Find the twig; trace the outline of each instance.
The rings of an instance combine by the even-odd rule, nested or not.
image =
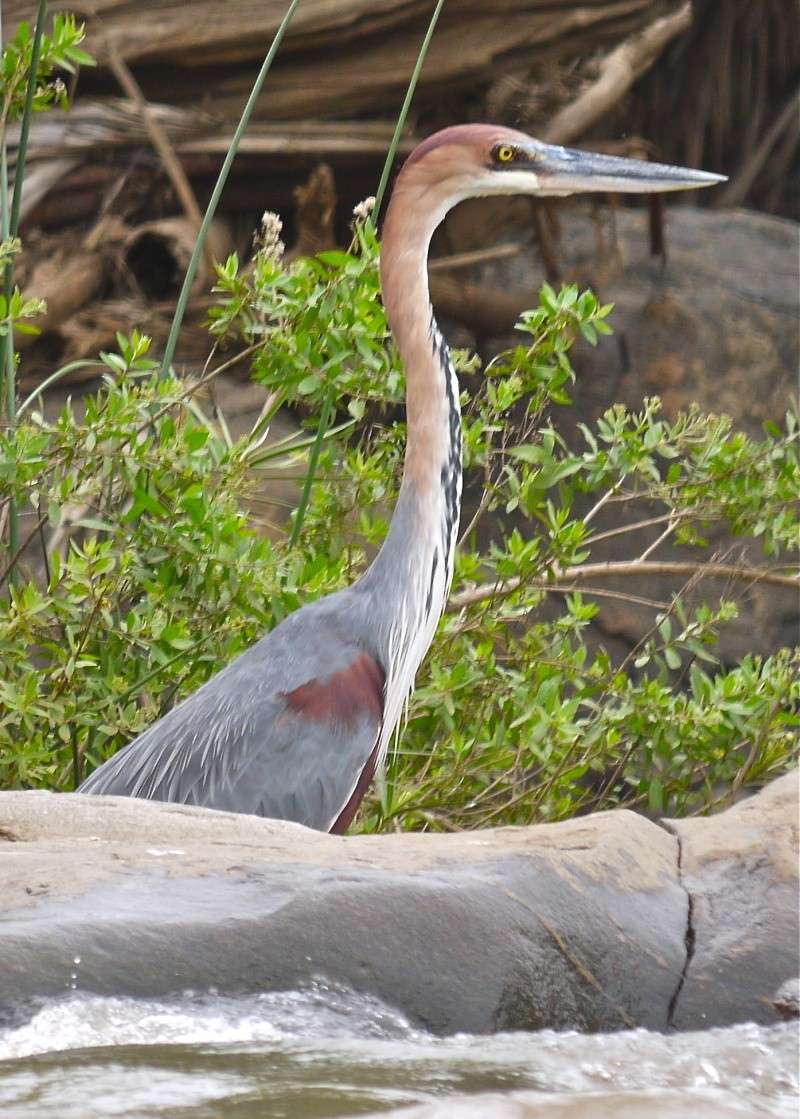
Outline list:
[[[489,502],[488,490],[485,487],[479,504],[474,514],[469,523],[463,531],[458,541],[458,548],[462,547],[465,540],[467,540],[481,519],[488,506]]]
[[[529,197],[529,202],[534,235],[541,259],[544,266],[547,280],[551,283],[560,283],[562,276],[562,270],[560,265],[558,247],[558,234],[551,217],[552,212],[546,208],[548,204],[546,200]]]
[[[146,430],[172,408],[176,407],[194,394],[212,380],[235,365],[245,357],[251,354],[263,344],[262,342],[252,344],[239,352],[235,355],[188,385],[181,394],[164,405],[136,431],[137,436]]]
[[[46,584],[49,588],[51,580],[51,567],[47,550],[47,542],[45,538],[44,529],[45,519],[41,512],[41,496],[37,505],[37,511],[40,515],[39,528],[39,535],[42,558],[44,563]],[[62,633],[66,639],[66,635],[62,629]]]
[[[567,586],[560,584],[554,584],[541,580],[538,588],[552,593],[571,594],[579,589],[581,593],[595,597],[600,597],[616,599],[661,610],[667,609],[669,604],[661,601],[623,592],[612,591],[604,588]],[[526,587],[531,586],[536,590],[536,585],[526,581]]]
[[[43,517],[38,519],[33,529],[21,544],[19,545],[11,556],[5,567],[0,573],[0,587],[14,570],[19,559],[33,540],[37,535],[41,526],[46,522],[47,518]]]
[[[637,79],[648,70],[671,40],[690,26],[692,17],[691,4],[687,2],[675,12],[655,21],[643,30],[633,35],[606,56],[600,65],[598,78],[572,102],[557,113],[544,132],[543,139],[549,142],[567,143],[583,133],[620,101]]]
[[[663,542],[670,536],[677,526],[680,520],[680,516],[671,514],[669,522],[661,534],[649,545],[644,550],[637,558],[637,562],[644,562],[650,555],[654,553]]]
[[[675,515],[673,511],[629,524],[624,524],[612,529],[588,537],[582,541],[582,546],[589,546],[610,538],[623,534],[671,521]]]
[[[624,577],[644,575],[660,575],[697,576],[755,583],[759,582],[800,590],[800,578],[765,569],[717,563],[637,561],[613,561],[579,565],[555,573],[559,578],[572,582],[595,577]],[[516,577],[508,580],[478,586],[452,596],[447,606],[448,612],[454,612],[472,604],[489,599],[505,597],[514,593],[524,585],[536,588],[541,581],[524,580]]]
[[[621,480],[618,480],[614,485],[604,492],[600,498],[590,510],[583,519],[585,525],[590,523],[606,504],[616,496],[621,486]]]
[[[773,720],[781,707],[781,702],[777,699],[771,706],[759,732],[754,738],[744,763],[737,773],[729,792],[730,798],[734,798],[748,776],[762,747]]]

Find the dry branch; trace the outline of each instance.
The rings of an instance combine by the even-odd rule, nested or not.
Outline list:
[[[77,9],[87,21],[87,49],[99,60],[99,72],[80,79],[91,88],[101,88],[111,49],[134,70],[148,100],[164,100],[164,73],[168,74],[167,99],[192,109],[208,103],[227,120],[238,114],[256,68],[285,11],[285,0],[189,0],[181,4],[165,4],[160,0],[93,0],[91,7],[64,0],[52,6]],[[393,114],[413,66],[429,11],[419,0],[306,0],[296,14],[270,78],[270,86],[255,112],[262,119],[288,119],[370,113],[379,105]],[[421,77],[417,105],[434,104],[443,94],[490,84],[498,74],[532,65],[581,57],[613,44],[652,22],[654,12],[664,12],[665,0],[502,0],[489,7],[479,0],[448,0]],[[7,24],[32,17],[33,0],[10,0],[2,13]],[[680,0],[666,0],[673,9]]]
[[[470,327],[479,335],[496,335],[512,328],[522,312],[528,308],[534,300],[533,293],[509,292],[483,284],[461,281],[435,271],[429,278],[431,299],[436,311]]]
[[[518,240],[495,245],[482,249],[463,252],[435,258],[429,261],[429,271],[433,272],[440,271],[456,270],[469,267],[489,261],[504,259],[518,255],[524,249],[524,244]]]
[[[600,65],[598,78],[573,101],[558,113],[545,131],[544,138],[550,142],[567,143],[582,134],[621,100],[638,78],[650,68],[670,41],[689,27],[692,18],[691,3],[686,2],[678,11],[656,20],[649,26],[633,35],[610,53]]]
[[[181,4],[166,4],[161,0],[93,0],[90,6],[72,0],[56,0],[50,7],[78,11],[87,22],[87,48],[105,66],[110,43],[129,64],[164,62],[177,67],[227,65],[260,58],[285,12],[285,0],[190,0]],[[550,43],[572,36],[582,50],[596,38],[595,27],[605,27],[608,38],[617,38],[623,23],[645,24],[658,4],[653,0],[607,0],[604,4],[569,0],[499,0],[488,10],[483,0],[448,0],[440,25],[446,35],[457,27],[465,38],[463,52],[489,58],[497,43],[509,42],[524,48],[534,40]],[[419,29],[426,23],[428,5],[414,0],[304,0],[285,37],[284,57],[292,61],[306,51],[341,60],[345,50],[361,51],[365,67],[371,69],[370,57],[364,57],[363,44],[367,41],[375,51],[397,39],[414,38],[418,47]],[[20,19],[30,19],[35,6],[32,0],[6,0],[4,22],[14,26]],[[430,83],[435,77],[435,68],[431,67],[425,79]],[[522,30],[510,36],[511,25]]]
[[[336,244],[334,225],[337,197],[333,172],[327,164],[321,163],[313,170],[306,183],[295,188],[293,194],[296,207],[297,241],[285,255],[286,262],[304,256],[313,256],[320,252],[334,248]]]
[[[106,276],[109,256],[115,245],[119,244],[124,234],[124,225],[113,216],[101,219],[79,245],[63,245],[56,254],[40,262],[32,271],[25,286],[27,294],[46,300],[47,311],[37,318],[36,325],[42,333],[53,331],[88,303],[97,292]],[[36,336],[20,334],[14,339],[18,350],[27,350],[36,340]]]
[[[118,55],[112,45],[108,55],[109,65],[124,91],[138,108],[145,129],[159,157],[187,218],[193,227],[195,235],[199,232],[202,221],[202,214],[196,198],[185,172],[175,153],[166,133],[159,122],[157,114],[152,111],[138,84],[126,64]],[[210,244],[207,239],[204,245],[205,258],[209,271],[213,273],[214,259]]]
[[[793,92],[783,108],[758,145],[749,155],[740,169],[729,184],[723,188],[715,202],[716,209],[733,208],[743,203],[771,152],[784,132],[788,130],[790,125],[794,124],[796,129],[800,118],[800,88]]]
[[[705,577],[751,583],[765,583],[800,590],[800,577],[785,575],[767,569],[710,562],[700,563],[662,561],[610,561],[576,566],[554,573],[560,582],[559,591],[580,589],[575,585],[589,578],[673,575],[684,577]],[[448,600],[447,611],[452,612],[482,601],[506,597],[523,587],[542,590],[554,589],[547,579],[513,579],[474,587],[453,596]]]

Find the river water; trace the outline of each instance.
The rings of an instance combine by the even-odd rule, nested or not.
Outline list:
[[[741,1119],[747,1117],[798,1117],[798,1023],[786,1023],[767,1028],[751,1024],[690,1034],[661,1035],[640,1030],[604,1035],[545,1032],[438,1038],[412,1026],[402,1015],[374,1000],[319,982],[305,990],[234,999],[188,992],[179,1001],[159,1002],[75,994],[44,1006],[26,1021],[0,1031],[0,1116],[4,1119],[183,1119],[333,1119],[370,1115],[425,1119]]]

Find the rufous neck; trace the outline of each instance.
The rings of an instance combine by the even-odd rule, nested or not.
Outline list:
[[[404,190],[399,181],[387,212],[383,228],[381,250],[381,279],[383,300],[388,320],[404,364],[407,389],[406,399],[407,435],[405,478],[423,491],[437,484],[449,434],[448,384],[442,361],[446,354],[433,318],[428,285],[427,260],[431,236],[447,210],[413,189]]]

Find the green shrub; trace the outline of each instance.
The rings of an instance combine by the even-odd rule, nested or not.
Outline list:
[[[234,257],[220,267],[213,333],[252,347],[253,376],[270,388],[268,408],[249,436],[233,443],[195,402],[196,384],[155,377],[143,337],[120,338],[120,354],[103,354],[104,382],[81,418],[69,407],[52,423],[30,408],[12,438],[0,438],[0,485],[25,513],[19,583],[0,604],[0,654],[6,669],[0,689],[0,782],[69,789],[86,764],[95,766],[297,605],[353,581],[382,538],[400,477],[404,427],[381,420],[402,397],[402,374],[378,299],[377,246],[369,225],[358,225],[352,251],[284,265],[273,250],[261,250],[252,269],[240,270]],[[710,552],[703,536],[715,522],[744,538],[757,538],[774,563],[797,540],[798,430],[793,416],[758,442],[732,430],[729,420],[692,411],[669,422],[653,398],[636,414],[615,405],[571,451],[546,420],[551,408],[568,405],[573,339],[608,333],[607,312],[589,292],[543,288],[539,308],[522,316],[519,345],[478,373],[476,358],[456,355],[471,389],[463,395],[467,477],[480,478],[484,495],[460,549],[451,603],[409,705],[408,720],[377,791],[361,811],[362,827],[464,827],[558,819],[592,808],[628,803],[657,812],[701,811],[735,783],[761,782],[790,763],[798,721],[797,652],[786,650],[724,669],[713,656],[717,633],[737,612],[705,579],[691,594],[651,603],[652,628],[622,664],[585,642],[598,593],[626,594],[625,579],[661,563],[658,551],[609,582],[609,570],[592,563],[594,512],[609,501],[642,507],[655,532],[695,547],[699,575]],[[333,399],[343,421],[319,446],[316,481],[294,546],[257,536],[245,512],[254,484],[282,458],[305,464],[320,414]],[[303,402],[310,434],[278,447],[263,444],[268,421],[280,404]],[[24,559],[50,538],[45,581],[24,572]],[[564,610],[546,621],[536,614],[554,593]]]
[[[467,476],[483,495],[464,532],[448,611],[421,671],[395,751],[360,814],[361,828],[454,828],[560,819],[585,810],[623,804],[671,814],[701,811],[791,765],[799,718],[798,651],[786,649],[727,668],[715,659],[716,636],[736,615],[735,592],[757,580],[795,587],[783,555],[797,546],[798,427],[792,414],[758,441],[732,430],[729,419],[691,411],[669,422],[653,398],[636,414],[616,405],[570,449],[550,424],[551,411],[570,404],[570,348],[580,334],[594,345],[607,332],[610,307],[569,285],[557,293],[545,285],[537,308],[521,317],[519,345],[481,370],[475,356],[455,354],[466,384],[463,427]],[[235,256],[220,267],[211,327],[215,346],[237,344],[239,351],[193,383],[158,373],[146,336],[118,337],[119,352],[100,355],[101,387],[78,412],[68,405],[54,422],[44,416],[37,393],[16,407],[13,337],[41,308],[12,287],[18,215],[0,168],[4,289],[0,328],[3,425],[0,438],[0,787],[69,788],[297,606],[355,580],[383,538],[401,472],[404,426],[390,422],[403,395],[403,375],[379,301],[376,240],[370,222],[356,222],[352,249],[284,265],[273,237],[264,239],[252,268],[241,270]],[[83,28],[58,15],[51,38],[23,27],[2,52],[2,145],[8,120],[23,118],[18,165],[21,183],[29,114],[65,97],[54,70],[91,61],[79,50]],[[211,423],[198,402],[198,389],[245,355],[269,395],[261,416],[248,436],[233,442],[223,418]],[[248,511],[254,489],[287,462],[306,475],[288,541],[260,536]],[[648,610],[651,624],[632,653],[618,661],[586,636],[601,597],[625,598]],[[611,566],[591,559],[605,535],[592,525],[601,508],[616,505],[642,511],[614,532],[654,532],[646,551]],[[756,570],[715,558],[705,538],[711,525],[760,544],[771,568]],[[309,432],[277,444],[266,443],[271,419],[283,404],[301,407]],[[662,602],[630,585],[633,578],[668,573],[679,589]],[[660,558],[669,540],[695,548],[695,563]],[[293,0],[258,77],[259,86],[297,3]],[[163,361],[166,371],[185,304],[187,279]],[[69,370],[47,377],[42,393]],[[235,143],[214,192],[217,200]],[[236,133],[241,136],[256,89]]]

